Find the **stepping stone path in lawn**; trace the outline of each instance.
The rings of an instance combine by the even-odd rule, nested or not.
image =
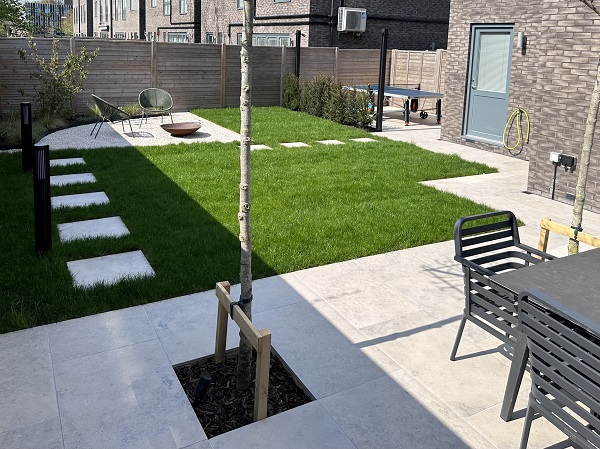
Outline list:
[[[123,280],[144,277],[151,277],[156,274],[145,257],[142,251],[139,250],[130,252],[98,257],[67,262],[67,266],[73,278],[75,286],[85,288],[100,284],[107,285],[113,285]]]
[[[60,224],[58,226],[59,237],[62,242],[71,241],[88,238],[115,237],[125,236],[131,234],[120,217],[115,217],[103,218]]]
[[[311,146],[303,142],[290,142],[288,143],[281,143],[282,146],[289,148],[310,147]]]
[[[367,143],[373,142],[377,142],[379,141],[371,138],[353,138],[349,140],[351,140],[356,142]]]
[[[72,174],[62,175],[50,176],[50,186],[59,186],[75,184],[92,183],[96,182],[95,176],[91,173],[83,173],[79,174]]]
[[[272,148],[266,145],[258,144],[256,145],[251,145],[251,151],[260,150],[271,150]]]
[[[318,141],[319,143],[327,145],[342,145],[345,143],[338,140],[321,140],[323,141]]]
[[[78,165],[85,164],[85,162],[83,158],[66,158],[64,159],[56,159],[50,160],[50,167],[61,166]]]
[[[154,276],[155,273],[141,250],[67,262],[67,267],[73,279],[74,286],[84,288],[100,284],[105,285],[112,285],[124,280]],[[69,223],[58,224],[59,239],[63,242],[89,238],[118,237],[129,235],[129,231],[120,217],[109,217]],[[105,192],[93,192],[81,194],[55,196],[51,198],[52,208],[67,207],[82,207],[101,204],[108,204],[109,200]],[[50,185],[58,186],[82,183],[93,183],[97,181],[91,172],[90,173],[73,174],[50,176]],[[50,160],[50,167],[86,164],[83,158],[69,158]]]

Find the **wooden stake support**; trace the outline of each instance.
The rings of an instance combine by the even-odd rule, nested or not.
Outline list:
[[[257,352],[256,369],[254,416],[255,421],[261,420],[267,417],[267,405],[271,344],[271,334],[268,329],[258,330],[243,312],[238,305],[233,305],[233,319]],[[230,285],[228,281],[216,283],[216,295],[219,302],[218,307],[215,349],[215,363],[222,363],[225,359],[228,317],[233,301],[230,295]]]
[[[540,222],[540,234],[538,246],[539,250],[546,252],[550,230],[551,231],[573,239],[574,237],[574,229],[551,221],[549,218],[543,218]],[[581,232],[577,233],[577,240],[588,245],[600,248],[600,238]]]

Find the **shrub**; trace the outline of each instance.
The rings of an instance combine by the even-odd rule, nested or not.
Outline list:
[[[78,54],[70,53],[65,57],[61,68],[59,62],[59,56],[58,52],[59,42],[56,38],[52,43],[52,55],[48,62],[38,56],[36,45],[33,39],[29,38],[28,43],[30,50],[29,57],[24,49],[18,49],[19,57],[25,64],[29,72],[30,79],[39,81],[39,83],[33,83],[34,94],[33,99],[38,106],[41,115],[51,115],[66,119],[72,118],[74,114],[72,107],[72,101],[78,93],[82,91],[81,85],[87,76],[87,68],[96,56],[98,52],[98,48],[92,52],[87,52],[83,46]],[[33,64],[35,68],[30,68],[30,60]],[[22,88],[19,92],[24,95]]]
[[[331,76],[321,76],[309,81],[300,82],[294,75],[288,74],[284,81],[284,105],[290,109],[304,112],[350,126],[365,128],[372,122],[373,118],[368,108],[369,100],[369,95],[365,92],[345,88]]]

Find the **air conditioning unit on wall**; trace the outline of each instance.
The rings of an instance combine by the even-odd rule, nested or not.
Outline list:
[[[364,32],[366,29],[366,9],[358,8],[340,7],[338,10],[338,32]]]

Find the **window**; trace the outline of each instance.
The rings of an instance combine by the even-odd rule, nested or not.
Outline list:
[[[102,0],[100,0],[100,6],[99,10],[100,14],[99,15],[99,20],[101,24],[103,21],[103,7]]]
[[[114,38],[117,39],[121,40],[125,40],[125,33],[123,32],[115,32],[114,34]]]
[[[236,41],[237,45],[242,45],[243,38],[243,34],[241,33],[237,33],[236,36]]]
[[[253,35],[253,40],[252,42],[253,46],[290,46],[290,40],[289,35],[283,34],[275,34],[257,33]]]
[[[125,21],[126,19],[127,1],[128,0],[122,0],[122,20]]]
[[[210,32],[207,32],[205,36],[205,43],[210,44],[214,44],[215,42],[215,38],[214,33]]]
[[[186,14],[187,12],[187,0],[180,0],[179,2],[180,14]]]
[[[135,0],[130,0],[130,10],[133,11],[135,10]]]
[[[289,2],[292,0],[274,0],[274,3],[284,3]]]
[[[151,0],[150,4],[151,8],[156,8],[157,4],[157,0]]]
[[[163,0],[163,15],[171,15],[171,0]]]
[[[243,9],[243,0],[237,0],[237,8],[239,9]]]
[[[222,44],[223,42],[223,34],[222,32],[218,32],[217,35],[217,44]]]
[[[94,4],[94,17],[98,17],[98,2],[97,0]],[[94,37],[96,37],[95,35]]]
[[[114,0],[114,17],[115,21],[118,21],[119,19],[119,4],[120,0]]]
[[[185,32],[169,32],[168,35],[168,42],[185,43],[189,42],[188,41],[188,34]]]

